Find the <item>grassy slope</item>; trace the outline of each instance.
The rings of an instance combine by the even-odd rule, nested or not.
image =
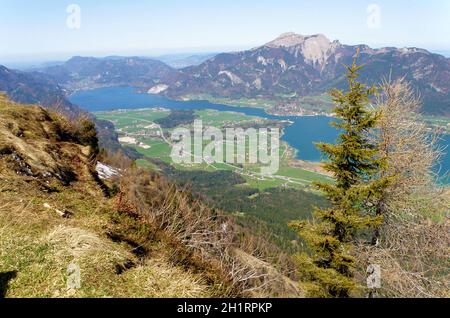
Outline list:
[[[178,239],[172,232],[182,233],[201,221],[212,223],[211,212],[217,217],[217,211],[212,211],[197,201],[193,201],[190,193],[180,190],[160,177],[136,171],[136,179],[126,179],[130,184],[123,189],[136,188],[129,193],[145,190],[137,198],[150,205],[141,207],[118,201],[121,196],[111,198],[105,195],[105,187],[93,171],[93,163],[88,157],[91,149],[76,142],[69,125],[63,118],[37,107],[16,105],[0,95],[0,296],[13,297],[218,297],[230,295],[230,281],[227,273],[217,262],[213,255],[203,254]],[[251,291],[235,290],[240,295],[264,297],[280,295],[295,297],[303,295],[296,283],[280,273],[275,267],[254,257],[235,246],[229,249],[236,255],[237,264],[261,274],[269,280],[267,284],[256,278],[246,282],[249,289],[262,284],[263,288]],[[74,264],[80,268],[80,288],[71,288],[67,284],[69,277],[68,268]],[[182,223],[153,223],[149,221],[157,215],[158,209],[173,215],[174,221],[181,216]],[[199,219],[200,211],[207,219]],[[67,217],[62,217],[58,211],[63,211]],[[220,228],[221,223],[213,224]],[[189,224],[188,213],[192,219]]]
[[[170,261],[170,250],[161,241],[148,241],[145,234],[148,230],[143,226],[125,241],[110,238],[112,232],[128,232],[133,221],[115,211],[113,200],[105,197],[97,182],[89,172],[87,157],[83,147],[60,139],[54,128],[59,125],[57,118],[48,118],[48,114],[39,108],[14,105],[0,96],[0,281],[6,289],[0,291],[6,297],[203,297],[215,295],[214,288],[207,284],[202,274],[195,274],[188,269],[174,264]],[[66,186],[52,176],[44,180],[37,176],[43,172],[54,173],[57,166],[66,165],[74,170],[77,180]],[[67,267],[73,263],[81,268],[81,289],[73,290],[67,288]],[[34,176],[17,174],[16,170],[25,165],[31,166]],[[69,218],[62,218],[53,208],[74,214]],[[48,152],[55,145],[59,150],[59,154]],[[18,154],[23,159],[14,159],[12,154]],[[46,208],[43,204],[48,204],[52,208]]]
[[[147,248],[152,248],[152,257],[147,259],[133,253],[134,247],[125,243],[111,241],[105,233],[105,228],[110,228],[114,212],[110,202],[102,197],[101,193],[86,193],[84,185],[80,184],[64,190],[60,193],[44,194],[35,191],[35,187],[18,182],[15,184],[0,182],[0,198],[1,206],[0,231],[2,239],[0,243],[0,273],[15,273],[15,278],[10,281],[6,293],[6,297],[196,297],[205,297],[213,294],[211,289],[200,275],[191,273],[183,268],[172,265],[164,246],[156,242]],[[77,264],[81,271],[81,288],[75,291],[67,288],[67,268],[72,263]],[[63,219],[53,211],[44,208],[43,204],[49,202],[60,209],[67,209],[74,213],[74,217],[70,219]],[[126,268],[133,263],[133,268],[120,272]]]

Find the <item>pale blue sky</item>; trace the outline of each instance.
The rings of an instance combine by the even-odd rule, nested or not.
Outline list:
[[[339,1],[325,0],[179,0],[52,0],[0,0],[0,61],[54,59],[65,58],[75,54],[96,56],[118,54],[154,55],[177,52],[218,51],[250,48],[267,42],[284,32],[290,31],[303,34],[323,33],[332,40],[337,39],[346,44],[364,43],[375,47],[386,46],[416,46],[434,50],[450,50],[450,0],[343,0]],[[66,25],[66,7],[73,2],[81,7],[81,26],[79,30],[69,29]],[[367,22],[367,7],[375,2],[381,9],[381,24],[379,29],[369,28]]]

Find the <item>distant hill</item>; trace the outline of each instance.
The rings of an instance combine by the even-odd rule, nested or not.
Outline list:
[[[209,53],[205,54],[170,54],[161,56],[154,58],[161,61],[174,68],[179,69],[191,66],[197,66],[218,54],[216,53]]]
[[[0,65],[0,92],[5,92],[12,100],[20,103],[35,104],[48,108],[56,109],[68,115],[76,115],[82,112],[79,107],[70,103],[66,98],[66,93],[63,88],[60,87],[58,83],[45,74],[37,72],[25,72],[9,69]]]
[[[390,76],[393,78],[404,77],[420,92],[424,102],[424,112],[437,115],[450,115],[450,59],[418,48],[389,48],[373,49],[366,45],[351,46],[342,44],[338,41],[331,41],[323,35],[304,36],[292,33],[288,33],[260,47],[241,52],[220,54],[199,65],[186,68],[180,71],[175,82],[164,82],[168,87],[164,93],[172,97],[177,97],[190,94],[209,94],[214,96],[231,98],[256,97],[276,99],[280,96],[294,96],[301,97],[322,94],[334,87],[344,87],[346,82],[344,64],[350,64],[357,49],[361,50],[360,62],[366,65],[362,72],[362,79],[368,83],[379,83],[382,78]]]
[[[433,53],[439,54],[444,56],[448,58],[450,58],[450,50],[435,50],[437,51],[433,51]]]
[[[105,58],[83,57],[74,57],[63,64],[49,67],[39,70],[54,79],[58,83],[64,87],[69,93],[77,90],[90,89],[109,86],[119,86],[121,85],[143,87],[157,84],[162,80],[168,82],[174,77],[177,71],[160,61],[146,58],[136,57],[111,57]]]
[[[109,123],[95,119],[93,115],[89,114],[78,106],[70,103],[66,97],[67,91],[59,86],[50,76],[39,72],[25,72],[9,69],[0,65],[0,92],[6,93],[11,100],[18,103],[39,105],[39,106],[62,113],[66,116],[73,119],[83,115],[89,116],[95,121],[100,141],[101,147],[105,148],[112,152],[121,150],[134,159],[136,155],[131,149],[124,149],[118,141],[114,128],[109,125]]]

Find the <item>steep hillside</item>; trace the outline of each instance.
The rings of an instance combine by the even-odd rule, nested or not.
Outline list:
[[[50,108],[56,109],[69,115],[75,115],[82,112],[79,107],[70,103],[65,96],[66,92],[54,81],[47,75],[37,72],[23,72],[9,69],[0,65],[0,92],[5,92],[13,100],[20,103],[35,104]]]
[[[287,33],[264,45],[248,51],[220,54],[198,66],[189,67],[181,70],[175,82],[160,82],[168,86],[165,92],[168,96],[175,97],[196,94],[209,94],[215,97],[238,98],[264,98],[281,101],[288,96],[293,102],[302,97],[323,94],[333,87],[345,85],[345,68],[341,65],[350,63],[358,48],[361,50],[361,63],[365,64],[361,79],[370,84],[376,84],[384,77],[390,76],[394,79],[404,76],[420,93],[424,100],[424,111],[429,114],[450,115],[450,59],[418,48],[389,48],[373,49],[365,45],[351,46],[342,44],[338,41],[331,41],[322,35],[304,36],[292,33]]]
[[[296,282],[283,275],[272,265],[246,253],[234,236],[237,230],[231,221],[197,201],[187,192],[180,190],[159,176],[144,171],[124,168],[124,158],[120,169],[97,164],[93,147],[86,137],[89,133],[63,117],[35,106],[15,104],[0,94],[0,236],[0,297],[147,297],[302,296]],[[103,181],[96,170],[102,171]]]
[[[10,99],[16,102],[21,103],[38,105],[51,110],[59,112],[72,119],[79,117],[81,115],[89,117],[95,121],[99,135],[100,142],[100,146],[115,151],[123,149],[119,143],[113,128],[107,123],[95,119],[95,117],[83,110],[78,106],[70,103],[66,97],[67,91],[59,86],[50,76],[40,72],[23,72],[9,69],[0,65],[0,93],[6,93]],[[127,154],[134,155],[129,150],[125,150]]]

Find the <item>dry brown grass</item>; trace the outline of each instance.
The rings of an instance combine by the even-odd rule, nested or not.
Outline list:
[[[115,214],[112,200],[106,197],[95,176],[89,156],[91,152],[77,143],[71,134],[62,124],[65,119],[37,107],[17,105],[0,96],[0,150],[0,194],[0,273],[16,273],[7,284],[6,297],[205,297],[213,295],[212,289],[201,274],[192,273],[189,269],[173,265],[166,255],[167,246],[149,240],[148,244],[152,251],[152,259],[138,257],[135,253],[136,247],[124,242],[114,241],[107,235]],[[74,262],[81,268],[81,288],[74,291],[67,288],[67,267]],[[74,173],[74,178],[67,182],[58,176],[64,167]],[[54,209],[70,211],[70,218],[62,218]],[[126,219],[119,218],[114,226],[126,228]],[[20,167],[29,167],[24,173]],[[47,209],[44,204],[53,207]]]
[[[0,273],[16,271],[18,275],[10,281],[6,297],[206,297],[213,294],[201,275],[193,273],[179,266],[174,266],[168,259],[165,247],[155,243],[151,260],[137,258],[133,253],[133,247],[110,240],[104,231],[110,223],[107,200],[101,211],[96,209],[96,205],[102,201],[101,190],[97,196],[82,194],[75,190],[72,194],[64,193],[63,198],[59,198],[61,193],[45,194],[38,191],[32,186],[18,183],[20,188],[11,187],[11,183],[0,182],[0,234],[2,238],[0,245]],[[73,219],[65,219],[43,207],[42,202],[66,202],[71,198],[71,209],[74,213]],[[67,275],[67,267],[74,262],[81,268],[81,288],[73,293],[66,287]],[[118,274],[118,269],[124,269],[122,274]],[[14,190],[21,194],[22,198],[18,197]]]
[[[254,243],[248,244],[244,241],[235,240],[238,229],[233,223],[230,218],[217,211],[212,210],[194,197],[190,192],[180,189],[160,176],[140,169],[128,169],[124,175],[116,202],[118,211],[149,226],[155,238],[164,242],[170,246],[171,253],[170,258],[174,263],[189,267],[205,274],[211,282],[219,291],[220,295],[229,297],[257,295],[274,296],[279,295],[300,296],[301,292],[291,284],[286,283],[289,280],[272,267],[271,271],[253,261],[257,258],[246,253],[241,249],[249,246],[256,247]],[[248,257],[236,257],[238,249],[240,256],[244,254]],[[257,255],[257,248],[251,251]]]

